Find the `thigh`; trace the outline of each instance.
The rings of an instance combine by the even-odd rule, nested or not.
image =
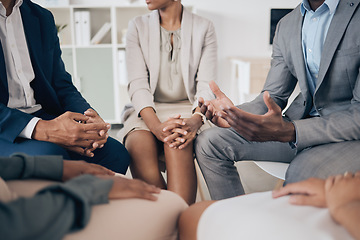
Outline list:
[[[20,152],[25,153],[32,156],[37,155],[60,155],[64,157],[64,159],[68,159],[70,158],[67,151],[63,148],[53,143],[34,140],[32,139],[17,138],[14,142],[5,141],[0,139],[0,150],[1,148],[0,155],[3,156],[9,156],[13,154],[13,153]]]
[[[248,141],[231,128],[225,128],[213,127],[202,132],[197,138],[195,143],[196,153],[201,152],[209,157],[217,159],[237,161],[244,160],[270,161],[279,162],[289,162],[295,157],[296,150],[291,148],[288,143],[274,142],[254,142]]]
[[[360,171],[360,141],[345,141],[345,142],[326,144],[317,146],[304,150],[297,155],[291,163],[286,174],[286,183],[297,182],[312,177],[323,178],[323,179],[333,175],[342,174],[347,171],[352,172]]]
[[[64,239],[66,240],[75,239],[79,240],[100,239],[112,240],[115,239],[164,239],[173,240],[177,239],[177,225],[178,219],[181,213],[187,206],[185,202],[179,196],[172,192],[163,190],[158,196],[158,201],[151,201],[140,199],[133,199],[111,200],[109,204],[98,205],[93,207],[92,215],[88,224],[83,230],[68,234]]]
[[[90,158],[91,157],[86,157],[73,152],[69,152],[70,158],[73,160],[84,160],[90,163],[93,163],[101,165],[116,172],[120,173],[125,174],[129,165],[130,157],[125,147],[119,142],[113,138],[109,137],[106,143],[103,148],[96,149],[94,152],[94,157]]]

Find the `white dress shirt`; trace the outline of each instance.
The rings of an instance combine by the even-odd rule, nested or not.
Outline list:
[[[9,93],[8,107],[22,111],[31,114],[41,109],[41,105],[37,104],[34,97],[34,92],[30,85],[30,83],[35,77],[26,40],[20,11],[20,7],[23,1],[21,0],[16,0],[12,13],[8,16],[6,16],[6,10],[1,1],[0,2],[0,38],[4,54],[6,69]],[[30,139],[35,126],[40,119],[35,117],[34,117],[18,136],[22,137]]]

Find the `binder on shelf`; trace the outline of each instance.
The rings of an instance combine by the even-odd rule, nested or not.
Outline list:
[[[82,32],[81,28],[82,20],[81,18],[82,16],[80,11],[76,11],[75,13],[74,11],[75,30],[75,39],[76,45],[82,45]]]
[[[99,44],[101,41],[105,36],[111,28],[111,23],[109,22],[105,22],[103,25],[94,36],[91,40],[90,43],[93,44]]]
[[[127,76],[126,63],[125,54],[125,50],[118,50],[118,75],[119,85],[127,86]]]
[[[83,46],[89,45],[90,43],[91,34],[90,17],[90,12],[88,11],[77,11],[74,13],[75,27],[75,35],[76,45]]]
[[[90,17],[90,12],[88,11],[81,11],[81,15],[82,23],[81,27],[82,33],[82,45],[90,45],[91,34]]]

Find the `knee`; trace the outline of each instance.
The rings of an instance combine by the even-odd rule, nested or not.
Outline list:
[[[216,147],[219,142],[220,137],[220,133],[218,128],[211,128],[204,131],[200,134],[197,137],[194,144],[194,147],[196,154],[200,154],[205,155],[203,154],[208,154],[212,151],[208,151]]]
[[[120,173],[125,174],[130,163],[130,156],[123,144],[112,138],[109,138],[106,144],[105,144],[108,150],[109,149],[108,155],[111,160],[112,160],[111,169],[115,171]]]
[[[67,150],[63,148],[56,144],[48,142],[38,142],[32,147],[33,149],[29,151],[33,152],[29,154],[34,155],[60,155],[64,157],[64,159],[69,159],[69,156]]]
[[[179,231],[179,239],[182,240],[187,240],[196,239],[197,227],[201,216],[206,209],[206,208],[210,206],[214,201],[204,201],[192,205],[184,211],[182,213],[179,219],[178,225]]]

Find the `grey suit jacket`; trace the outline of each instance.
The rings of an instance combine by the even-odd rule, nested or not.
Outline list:
[[[155,108],[153,95],[157,85],[160,68],[160,29],[159,14],[157,10],[150,13],[135,18],[129,22],[127,36],[126,58],[128,77],[128,92],[133,106],[138,114],[144,107],[151,107]],[[212,23],[208,20],[191,13],[184,8],[181,25],[181,61],[182,73],[187,96],[195,108],[197,105],[197,100],[200,96],[206,99],[213,99],[214,97],[208,85],[210,81],[216,79],[217,67],[217,44],[215,31]]]
[[[295,124],[298,151],[310,146],[345,141],[360,140],[360,73],[360,13],[359,0],[341,0],[332,21],[327,34],[322,53],[318,81],[314,96],[311,96],[307,83],[301,39],[301,34],[303,18],[300,12],[300,5],[279,22],[274,39],[271,67],[262,92],[267,91],[280,107],[284,109],[290,96],[298,81],[301,92],[284,114]],[[239,107],[247,111],[258,114],[264,114],[268,110],[263,101],[262,93],[255,100]],[[306,118],[311,109],[313,104],[321,117]]]

